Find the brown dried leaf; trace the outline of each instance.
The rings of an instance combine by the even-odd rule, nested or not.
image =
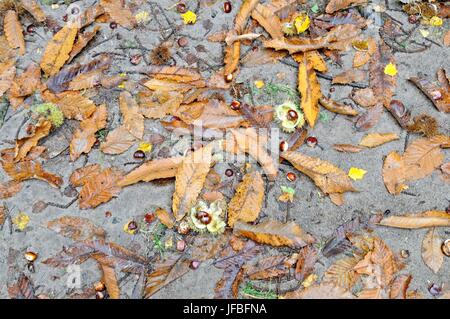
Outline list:
[[[15,63],[15,59],[10,59],[5,62],[1,63],[0,64],[0,97],[2,97],[5,92],[11,87],[16,71]]]
[[[20,75],[16,77],[11,86],[10,92],[12,96],[17,97],[24,97],[33,94],[35,90],[37,90],[41,85],[40,76],[41,78],[41,70],[39,66],[32,62],[27,68],[25,72]]]
[[[319,100],[320,104],[326,108],[328,110],[335,113],[352,116],[355,116],[359,114],[359,112],[351,107],[350,105],[346,105],[335,101],[324,96],[322,96]]]
[[[256,171],[245,174],[242,181],[237,187],[235,195],[231,200],[228,207],[228,224],[231,228],[236,221],[251,222],[255,221],[258,217],[262,207],[264,195],[264,183],[260,173]]]
[[[18,181],[11,180],[11,181],[0,183],[0,199],[5,199],[13,196],[18,193],[22,189],[23,185],[21,182],[16,182]]]
[[[332,84],[346,84],[356,82],[361,82],[365,80],[366,76],[366,72],[361,70],[357,70],[351,69],[342,72],[337,75],[334,76],[332,80]]]
[[[183,101],[183,94],[173,91],[156,91],[149,94],[146,90],[138,93],[139,112],[147,118],[154,119],[161,119],[167,115],[174,114],[175,112],[180,106]]]
[[[398,275],[395,279],[391,286],[389,297],[391,299],[407,299],[407,290],[412,279],[412,275]]]
[[[295,279],[301,282],[306,279],[309,275],[313,273],[316,261],[318,260],[317,249],[310,245],[303,247],[298,255],[295,271]]]
[[[231,136],[228,137],[224,144],[224,150],[230,153],[241,154],[248,154],[258,161],[270,180],[275,180],[278,172],[277,164],[266,150],[267,138],[261,135],[258,135],[254,128],[250,128],[246,129],[234,129],[230,130]]]
[[[367,0],[330,0],[327,5],[325,9],[326,14],[331,14],[337,11],[349,8],[349,7],[361,5],[367,3]]]
[[[79,194],[79,206],[81,209],[94,208],[103,203],[107,202],[112,198],[117,196],[121,190],[121,187],[116,184],[122,177],[122,172],[117,169],[111,168],[107,168],[98,174],[94,176],[90,179],[86,180]]]
[[[371,107],[375,105],[377,101],[374,94],[373,90],[370,88],[367,88],[363,89],[353,89],[350,96],[351,99],[358,104],[364,107]]]
[[[441,250],[442,240],[438,232],[435,228],[431,228],[424,237],[422,244],[422,258],[425,263],[434,273],[438,272],[442,265],[444,260],[444,255]]]
[[[389,142],[400,139],[398,135],[394,133],[371,133],[364,136],[359,143],[359,145],[371,148],[376,147]]]
[[[269,256],[261,259],[254,265],[248,265],[244,266],[245,276],[252,280],[265,280],[280,277],[285,275],[289,272],[289,268],[285,266],[286,257],[282,255],[277,255],[273,256]]]
[[[49,173],[43,170],[42,165],[32,160],[25,159],[25,160],[15,163],[13,162],[1,161],[4,171],[14,180],[18,182],[24,181],[30,179],[37,179],[42,180],[47,182],[51,185],[58,188],[63,184],[63,180],[60,176]]]
[[[172,210],[177,221],[181,220],[191,209],[196,203],[196,201],[203,187],[212,162],[212,151],[215,144],[212,143],[195,151],[186,157],[178,168],[176,175],[175,190],[173,197]]]
[[[415,84],[431,101],[440,112],[450,112],[450,91],[445,87],[440,87],[431,82],[427,79],[423,77],[412,77],[408,79]],[[447,87],[448,85],[448,79],[447,81]]]
[[[268,220],[255,226],[238,221],[234,225],[234,234],[245,237],[262,244],[266,244],[278,247],[278,246],[303,247],[310,243],[314,243],[314,238],[310,235],[306,233],[295,223],[291,222],[284,224],[275,220]]]
[[[320,160],[322,159],[307,156],[300,153],[287,151],[282,153],[281,157],[289,161],[297,169],[312,179],[319,188],[326,194],[352,192],[356,191],[356,190],[351,183],[351,181],[346,172],[326,161]]]
[[[240,50],[241,46],[240,41],[237,41],[232,44],[227,46],[226,46],[224,54],[224,75],[234,74],[233,73],[237,68],[239,64],[240,54]]]
[[[98,164],[91,164],[77,169],[71,174],[70,179],[70,183],[75,187],[81,186],[85,184],[88,180],[92,179],[101,172],[101,166]]]
[[[364,147],[356,146],[358,145],[344,144],[334,144],[333,147],[336,151],[347,153],[358,153],[365,149]]]
[[[391,76],[384,73],[385,67],[390,63],[395,64],[395,60],[391,50],[383,41],[378,45],[377,49],[371,58],[369,66],[369,80],[370,88],[373,90],[375,97],[379,103],[382,103],[385,107],[389,106],[395,91],[396,83],[396,76]]]
[[[142,139],[144,132],[144,119],[143,115],[139,113],[139,108],[136,102],[132,96],[129,92],[123,91],[120,95],[119,100],[120,110],[122,114],[124,119],[123,124],[128,131],[135,137],[138,139]]]
[[[69,56],[68,63],[69,63],[80,53],[95,36],[100,29],[100,26],[96,26],[89,32],[79,33],[76,40],[70,53],[70,58]]]
[[[426,211],[426,212],[414,214],[409,214],[401,216],[389,216],[382,219],[379,224],[384,226],[400,228],[407,229],[413,229],[433,227],[448,227],[450,224],[450,214],[448,214],[444,211]]]
[[[54,36],[49,42],[42,57],[40,65],[45,74],[49,76],[52,76],[58,73],[58,72],[64,65],[69,58],[69,55],[72,49],[78,30],[76,27],[70,24],[67,24],[57,33]]]
[[[36,0],[21,0],[21,4],[25,10],[27,10],[34,18],[37,22],[43,22],[46,20],[46,16],[44,12],[39,4]]]
[[[38,144],[39,140],[47,136],[48,136],[52,125],[50,121],[46,120],[42,120],[35,126],[34,133],[32,136],[22,138],[17,140],[14,153],[14,161],[17,162],[23,160],[31,150],[33,148]]]
[[[134,16],[129,8],[124,6],[124,2],[120,0],[100,0],[100,4],[104,9],[107,14],[111,17],[111,19],[123,27],[127,29],[133,29],[137,24],[136,20]]]
[[[323,279],[323,283],[326,283],[341,287],[347,290],[351,290],[359,278],[359,274],[353,269],[362,258],[354,257],[346,257],[339,260],[329,267],[325,273]]]
[[[105,141],[101,144],[100,148],[103,153],[116,155],[124,152],[128,150],[134,143],[136,139],[123,124],[112,131],[109,132],[107,136]]]
[[[358,117],[356,122],[355,125],[356,129],[360,131],[366,131],[375,126],[379,121],[383,113],[384,108],[382,103],[377,103],[377,104]]]
[[[240,61],[242,66],[249,67],[253,67],[261,65],[271,64],[279,61],[288,54],[285,52],[278,52],[274,50],[270,49],[263,48],[259,48],[255,50],[250,50]]]
[[[25,52],[25,42],[22,27],[19,20],[18,14],[12,10],[8,10],[5,15],[4,20],[4,32],[9,45],[13,49],[19,48],[19,54],[24,56]]]
[[[96,140],[95,134],[97,131],[106,127],[107,117],[107,110],[105,105],[100,105],[97,109],[88,119],[82,121],[79,129],[77,129],[72,138],[70,145],[70,156],[72,161],[76,160],[82,153],[87,153],[90,151]]]
[[[107,292],[111,299],[120,299],[120,290],[118,282],[114,268],[106,265],[102,263],[99,263],[102,271],[102,279],[101,281],[105,284]]]
[[[235,18],[234,25],[234,30],[235,30],[237,34],[242,34],[246,26],[247,21],[251,14],[253,10],[259,2],[259,0],[244,0],[240,8],[238,13]]]
[[[307,60],[307,55],[304,55],[303,60],[299,65],[298,80],[298,89],[301,95],[301,107],[305,115],[306,120],[311,127],[314,127],[316,121],[320,110],[318,102],[322,95],[321,92],[320,84],[317,79],[311,60]]]
[[[52,94],[49,90],[45,90],[42,95],[45,101],[53,103],[57,105],[63,113],[65,118],[70,119],[75,119],[81,121],[85,120],[91,116],[96,110],[96,106],[93,101],[78,92],[73,91],[69,91],[57,94]]]
[[[60,234],[65,237],[70,238],[76,241],[92,240],[94,238],[105,238],[106,232],[101,228],[95,225],[88,219],[80,217],[70,216],[63,216],[61,217],[47,222],[47,228],[56,232]]]
[[[170,229],[173,228],[175,222],[173,216],[168,213],[167,210],[161,208],[157,208],[155,211],[155,213],[160,222],[168,228]]]
[[[405,184],[403,184],[406,180],[405,164],[401,155],[396,152],[390,152],[384,161],[382,173],[384,183],[387,189],[391,194],[396,195],[400,194],[404,190],[408,188]]]
[[[250,16],[257,21],[265,30],[271,37],[275,39],[284,37],[281,27],[281,22],[278,16],[274,15],[272,10],[267,6],[261,4],[257,4]]]

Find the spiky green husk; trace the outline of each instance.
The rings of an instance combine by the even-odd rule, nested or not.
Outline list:
[[[303,114],[300,110],[297,105],[292,102],[288,101],[275,107],[275,120],[280,123],[281,127],[284,132],[290,133],[294,132],[297,127],[302,127],[305,122]],[[298,115],[298,117],[296,121],[289,120],[287,115],[290,110],[294,110]]]
[[[224,232],[226,225],[222,218],[224,214],[224,205],[227,205],[219,201],[215,201],[208,206],[208,204],[200,200],[197,205],[192,208],[188,219],[189,223],[191,229],[198,232],[203,232],[207,231],[213,234],[219,234]],[[208,213],[211,217],[211,222],[207,225],[201,223],[196,217],[197,212],[204,211]]]
[[[44,103],[37,105],[33,106],[32,110],[33,112],[43,116],[52,123],[54,127],[58,127],[62,125],[64,121],[64,116],[62,112],[57,105],[56,105],[52,103]]]

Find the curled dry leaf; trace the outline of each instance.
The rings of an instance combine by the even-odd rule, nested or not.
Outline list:
[[[326,108],[328,110],[335,113],[352,116],[355,116],[359,114],[359,112],[351,107],[350,105],[346,105],[335,101],[331,99],[324,96],[322,96],[319,100],[320,104]]]
[[[425,263],[434,273],[438,272],[442,265],[444,260],[444,256],[441,249],[442,242],[443,242],[438,232],[435,228],[431,228],[424,237],[422,244],[422,258]]]
[[[334,144],[333,147],[336,151],[347,153],[358,153],[365,149],[364,147],[356,146],[358,145],[344,144]]]
[[[366,76],[366,72],[364,71],[350,69],[352,70],[347,70],[334,76],[332,80],[333,85],[334,84],[346,84],[356,82],[361,82],[365,80]]]
[[[275,39],[284,37],[281,27],[281,22],[278,16],[274,14],[270,8],[266,6],[261,4],[257,4],[255,8],[251,14],[252,18],[256,20],[265,30],[271,37]]]
[[[78,30],[74,25],[68,24],[57,33],[54,36],[49,42],[42,57],[40,65],[45,74],[49,76],[52,76],[58,73],[58,72],[64,65],[69,58],[69,55],[72,50],[73,46]]]
[[[400,216],[389,216],[382,219],[379,224],[384,226],[400,228],[407,229],[413,229],[433,227],[446,227],[450,226],[450,214],[448,214],[444,211],[426,211],[424,212],[415,214],[411,214]]]
[[[109,132],[107,136],[105,141],[101,144],[100,148],[103,153],[116,155],[124,152],[128,150],[134,143],[136,139],[123,124],[112,131]]]
[[[101,129],[106,128],[107,116],[107,110],[105,105],[100,105],[96,110],[89,118],[81,122],[79,130],[77,129],[72,138],[70,145],[70,156],[72,161],[76,160],[82,153],[87,153],[90,151],[96,140],[95,133]]]
[[[264,183],[260,173],[256,171],[245,174],[242,181],[237,187],[235,195],[231,200],[228,207],[228,224],[231,228],[236,221],[251,222],[255,221],[258,217],[262,207],[264,195]]]
[[[47,228],[48,228],[62,235],[62,236],[70,238],[76,241],[80,241],[91,240],[94,238],[105,238],[106,234],[103,229],[95,225],[88,219],[80,217],[70,216],[64,216],[47,222]]]
[[[259,0],[244,0],[240,8],[238,13],[235,18],[234,25],[234,30],[235,30],[237,34],[242,34],[246,26],[247,22],[247,21],[255,7],[259,4]]]
[[[234,225],[234,234],[248,238],[258,243],[276,246],[303,247],[314,242],[314,238],[310,235],[306,233],[296,223],[292,222],[284,224],[275,220],[269,220],[256,225],[252,225],[237,221]]]
[[[195,204],[204,184],[212,162],[212,151],[215,144],[212,143],[195,151],[186,157],[178,168],[176,175],[175,190],[173,197],[172,210],[177,221],[181,220],[191,209]]]
[[[224,75],[226,75],[233,74],[236,70],[239,64],[240,54],[241,43],[238,41],[230,45],[229,45],[225,48],[224,57]]]
[[[313,273],[316,261],[318,260],[317,249],[310,245],[309,245],[302,248],[299,253],[297,259],[295,270],[295,279],[301,282],[306,279],[309,275]]]
[[[359,145],[371,148],[376,147],[389,142],[400,139],[398,135],[394,133],[371,133],[364,136],[359,143]]]
[[[14,161],[17,162],[23,160],[31,150],[33,148],[38,144],[39,140],[45,137],[49,134],[51,127],[52,126],[50,122],[46,120],[42,120],[35,126],[34,135],[17,140],[16,143],[14,155]]]
[[[173,228],[175,222],[173,216],[167,212],[168,211],[162,208],[158,208],[155,210],[155,214],[161,223],[170,229]]]
[[[0,199],[5,199],[13,196],[18,193],[22,189],[23,185],[21,182],[16,182],[18,181],[11,180],[11,181],[0,183]]]
[[[266,149],[267,139],[263,136],[258,134],[254,128],[250,128],[246,129],[234,129],[230,130],[231,136],[229,135],[224,143],[224,150],[230,153],[239,154],[248,154],[258,161],[270,180],[274,180],[278,174],[277,164],[274,160],[268,153]]]
[[[114,21],[118,24],[125,28],[129,29],[133,29],[137,24],[136,20],[130,9],[124,6],[122,0],[100,0],[100,4],[104,9],[106,13],[110,16],[112,21]]]
[[[389,106],[386,107],[388,110],[400,125],[401,127],[405,129],[409,127],[410,117],[411,119],[411,113],[400,100],[392,100]]]
[[[70,58],[69,56],[68,63],[69,63],[80,53],[95,36],[100,29],[100,26],[95,26],[90,32],[78,33],[77,39],[76,40],[70,53]]]
[[[81,121],[85,120],[91,116],[96,110],[96,106],[93,101],[78,92],[73,91],[69,91],[57,94],[52,94],[49,90],[45,90],[42,95],[46,102],[50,102],[57,105],[63,113],[65,118],[70,119],[75,119]]]
[[[120,110],[122,114],[124,119],[123,124],[128,131],[135,137],[138,139],[142,139],[144,132],[144,119],[143,115],[139,113],[139,108],[136,102],[133,98],[129,92],[123,91],[120,95],[119,100]]]
[[[19,54],[24,56],[25,52],[25,42],[22,27],[19,20],[18,14],[12,10],[8,10],[4,18],[4,32],[9,45],[13,49],[19,49]]]
[[[134,184],[138,182],[143,181],[147,182],[158,179],[175,177],[179,166],[180,166],[184,159],[184,157],[171,157],[173,158],[154,159],[156,160],[149,161],[132,171],[122,178],[117,184],[122,187]]]
[[[326,194],[352,192],[356,191],[351,182],[351,181],[346,172],[326,161],[320,160],[322,159],[307,156],[297,152],[286,151],[288,152],[282,152],[281,157],[289,161],[297,169],[312,179],[319,188]]]
[[[348,8],[354,6],[365,4],[367,3],[367,0],[330,0],[327,5],[325,9],[326,14],[331,14],[337,11]]]
[[[440,87],[431,82],[427,79],[423,77],[411,77],[409,80],[415,84],[431,101],[437,109],[441,112],[450,112],[450,91],[448,88],[448,79],[445,78],[445,82],[446,86]]]
[[[407,299],[408,293],[407,295],[407,290],[412,279],[412,275],[398,275],[395,279],[391,286],[390,292],[389,295],[390,299]]]
[[[319,113],[319,109],[318,102],[321,96],[322,96],[320,86],[315,72],[311,60],[308,60],[306,55],[304,55],[303,60],[299,65],[298,80],[298,89],[301,95],[301,107],[305,115],[306,120],[311,127],[314,127],[316,121]]]
[[[102,263],[99,263],[100,267],[102,271],[102,278],[101,283],[102,281],[105,285],[106,289],[111,299],[119,299],[120,297],[120,290],[118,282],[114,268],[106,265]]]
[[[117,196],[121,192],[121,187],[116,184],[123,177],[122,172],[117,169],[113,168],[107,168],[97,174],[86,180],[79,194],[79,205],[81,209],[94,208],[103,203],[108,202],[112,198]]]

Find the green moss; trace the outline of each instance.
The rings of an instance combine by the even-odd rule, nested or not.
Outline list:
[[[58,106],[52,103],[42,103],[44,104],[35,105],[32,109],[33,112],[43,116],[52,123],[54,127],[58,127],[62,125],[64,121],[64,116],[62,112],[58,107]]]

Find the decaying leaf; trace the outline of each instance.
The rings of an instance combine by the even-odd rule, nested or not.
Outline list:
[[[84,183],[82,188],[79,194],[79,205],[81,209],[95,208],[99,205],[108,201],[112,198],[117,196],[121,190],[121,187],[116,184],[122,177],[122,173],[118,169],[112,168],[107,168],[102,171],[98,174],[93,176]]]
[[[363,89],[353,89],[350,96],[353,101],[362,106],[368,108],[373,106],[376,104],[377,100],[375,97],[373,90],[370,88],[367,88]]]
[[[12,181],[4,182],[5,183],[0,183],[0,199],[5,199],[13,196],[19,192],[20,192],[23,186],[22,182],[18,182],[13,180]]]
[[[57,94],[52,94],[49,90],[45,90],[42,95],[46,102],[50,102],[58,106],[63,113],[65,118],[70,119],[75,119],[81,121],[85,120],[91,116],[96,110],[96,106],[93,101],[78,92],[72,91],[65,92]]]
[[[13,97],[24,97],[32,94],[41,87],[41,83],[40,79],[41,75],[41,70],[39,66],[32,62],[23,73],[15,78],[15,79],[12,83],[10,93]]]
[[[248,67],[252,67],[260,65],[264,65],[277,62],[288,54],[285,52],[278,52],[274,50],[270,49],[263,48],[259,48],[256,50],[250,50],[241,60],[241,65]]]
[[[68,63],[69,63],[80,53],[95,36],[100,29],[100,26],[95,26],[92,31],[88,32],[80,33],[79,32],[77,38],[70,53],[70,58],[69,56]]]
[[[320,104],[326,108],[328,110],[335,113],[352,116],[356,116],[360,113],[349,105],[343,104],[335,101],[331,99],[324,96],[321,96],[319,100]]]
[[[73,186],[77,187],[81,186],[91,179],[101,171],[101,166],[98,164],[91,164],[77,169],[71,174],[70,178],[70,182]]]
[[[298,89],[302,97],[301,102],[301,107],[305,115],[306,120],[311,127],[314,127],[316,121],[319,113],[319,109],[318,102],[322,94],[321,93],[320,85],[317,79],[312,63],[307,58],[305,54],[303,60],[299,65],[298,82]]]
[[[254,265],[248,265],[244,266],[245,274],[250,280],[265,280],[280,277],[285,275],[289,272],[289,268],[285,264],[287,257],[280,255],[273,256],[269,256],[261,259]]]
[[[17,162],[23,160],[31,150],[33,148],[38,144],[39,140],[48,135],[52,126],[50,121],[45,120],[41,120],[35,127],[34,134],[31,136],[22,138],[17,140],[16,143],[14,155],[14,161]]]
[[[297,169],[312,179],[319,188],[326,194],[330,194],[337,193],[342,194],[346,192],[353,192],[357,190],[351,185],[351,181],[346,172],[328,162],[322,160],[318,158],[310,157],[297,152],[286,151],[282,153],[280,156],[289,161]]]
[[[70,156],[72,161],[76,160],[82,153],[87,153],[90,151],[96,140],[95,133],[101,129],[106,128],[107,116],[107,110],[105,105],[100,105],[96,110],[88,119],[84,120],[80,123],[80,128],[76,130],[73,136],[72,140],[70,144]]]
[[[347,153],[358,153],[365,149],[364,147],[356,146],[358,145],[344,144],[334,144],[333,147],[336,151]]]
[[[370,108],[364,113],[357,118],[355,125],[356,129],[360,131],[366,131],[375,126],[379,121],[383,113],[384,109],[383,104],[381,103],[377,103],[376,105]]]
[[[269,220],[256,225],[252,225],[237,221],[234,225],[234,233],[241,236],[246,237],[258,243],[276,246],[303,247],[310,243],[314,242],[314,238],[310,235],[306,233],[295,223],[291,222],[284,224],[274,220]]]
[[[442,241],[436,228],[431,228],[424,237],[422,244],[422,258],[426,265],[435,273],[437,273],[443,264],[444,256],[441,249]]]
[[[364,71],[351,69],[338,74],[333,77],[332,82],[334,84],[346,84],[356,82],[361,82],[365,80],[366,76],[366,72]]]
[[[331,284],[349,290],[353,287],[359,278],[359,274],[354,270],[355,265],[360,261],[360,258],[354,257],[346,257],[337,261],[331,266],[327,270],[324,275],[323,282]]]
[[[19,20],[18,14],[12,10],[8,10],[4,18],[4,32],[7,40],[10,47],[14,49],[19,49],[19,55],[25,55],[25,42],[22,27]]]
[[[309,245],[302,248],[299,253],[297,259],[295,270],[295,279],[301,282],[307,278],[308,276],[312,274],[314,270],[315,264],[318,258],[316,248],[310,245]]]
[[[444,112],[450,112],[450,90],[448,89],[449,81],[444,76],[444,86],[446,83],[446,86],[439,87],[425,78],[420,76],[415,77],[411,77],[409,80],[415,84],[432,102],[439,111]]]
[[[367,0],[330,0],[327,5],[325,9],[326,13],[331,14],[337,11],[344,9],[346,9],[353,6],[361,5],[367,3]]]
[[[161,223],[170,229],[173,227],[175,222],[173,216],[168,213],[167,210],[161,208],[157,208],[155,211],[155,214]]]
[[[11,86],[16,72],[15,61],[14,59],[11,59],[0,64],[0,98]]]
[[[369,83],[370,87],[373,91],[378,103],[382,103],[386,107],[388,107],[393,97],[396,85],[396,76],[387,75],[384,71],[385,67],[390,63],[394,64],[395,60],[392,53],[390,48],[382,41],[378,46],[376,51],[372,56],[369,65]]]
[[[396,195],[400,194],[404,190],[408,188],[405,184],[403,184],[406,180],[405,166],[401,155],[394,151],[390,153],[386,157],[384,161],[382,173],[384,183],[387,189],[391,194]]]
[[[120,154],[128,150],[134,143],[136,139],[123,124],[112,131],[109,132],[107,136],[105,141],[101,144],[100,148],[103,153],[115,155]]]
[[[195,204],[204,184],[212,162],[212,152],[214,145],[212,143],[207,146],[195,151],[185,158],[180,166],[179,166],[176,174],[175,189],[173,196],[172,210],[177,221],[181,220],[191,209]]]
[[[95,238],[105,238],[106,234],[103,229],[95,225],[88,219],[80,217],[70,216],[64,216],[47,222],[47,227],[52,230],[64,236],[72,239],[78,241],[91,240]]]
[[[58,72],[64,65],[69,58],[69,55],[72,49],[78,30],[74,25],[68,24],[57,33],[54,36],[49,42],[42,57],[40,65],[45,74],[49,76],[52,76],[58,73]]]
[[[389,142],[400,139],[398,135],[394,133],[371,133],[364,136],[359,143],[359,145],[371,148],[376,147]]]
[[[46,16],[40,5],[37,1],[38,0],[21,0],[21,4],[34,18],[37,22],[43,22],[46,20]]]
[[[37,179],[42,180],[47,182],[51,185],[55,187],[59,187],[62,185],[63,181],[61,177],[57,175],[52,174],[48,172],[43,169],[41,164],[36,162],[32,160],[25,159],[16,163],[12,162],[5,161],[1,161],[4,171],[15,181],[19,182],[31,179]]]
[[[119,299],[120,297],[120,290],[118,282],[114,268],[101,263],[99,263],[103,274],[102,277],[102,282],[105,284],[107,292],[111,299]]]
[[[144,119],[143,115],[139,113],[139,108],[136,102],[133,98],[129,92],[124,91],[120,95],[119,100],[120,110],[124,119],[123,124],[128,130],[132,135],[138,139],[142,139],[144,131]]]
[[[252,18],[256,20],[266,31],[271,37],[275,39],[284,37],[281,27],[281,22],[278,16],[274,15],[272,10],[266,6],[261,4],[257,4],[255,8],[251,14]]]
[[[238,34],[242,34],[245,28],[247,21],[251,14],[253,10],[259,2],[259,0],[244,0],[240,8],[238,13],[235,18],[234,25],[234,29]]]
[[[233,74],[236,70],[239,64],[240,54],[240,49],[241,45],[239,41],[237,41],[230,45],[225,48],[224,57],[224,65],[225,63],[224,71],[224,75],[226,75]]]
[[[130,9],[124,6],[122,0],[100,0],[100,4],[108,14],[111,18],[114,21],[125,28],[130,29],[134,28],[137,24],[136,20]]]
[[[443,211],[427,211],[415,214],[411,214],[400,216],[389,216],[382,219],[379,224],[384,226],[400,228],[409,229],[413,229],[433,227],[448,227],[450,224],[450,215]]]
[[[228,224],[231,228],[236,221],[251,222],[255,221],[258,217],[262,207],[264,194],[264,183],[260,173],[256,171],[245,174],[242,181],[237,187],[235,195],[231,200],[228,207]]]

